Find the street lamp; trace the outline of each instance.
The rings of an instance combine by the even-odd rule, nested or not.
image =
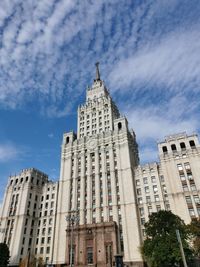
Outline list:
[[[73,237],[74,227],[79,221],[79,214],[78,216],[77,211],[71,211],[70,214],[65,217],[66,221],[70,222],[69,223],[69,227],[71,227],[70,245],[70,267],[72,267],[73,261],[72,263],[73,259]]]
[[[187,262],[186,261],[184,252],[182,242],[180,235],[180,233],[178,229],[176,229],[176,234],[180,249],[181,255],[183,261],[184,267],[187,267]]]

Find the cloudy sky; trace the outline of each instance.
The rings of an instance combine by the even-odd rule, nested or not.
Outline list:
[[[87,85],[91,85],[95,73],[94,62],[100,61],[101,75],[120,109],[128,118],[129,124],[136,132],[139,145],[141,162],[157,161],[156,142],[162,139],[169,134],[185,131],[189,134],[200,131],[200,0],[194,0],[88,0],[25,0],[0,0],[0,7],[0,184],[0,200],[9,175],[19,172],[22,168],[35,167],[49,174],[52,179],[59,178],[60,148],[63,132],[76,128],[76,115],[77,105],[85,101],[85,92]]]

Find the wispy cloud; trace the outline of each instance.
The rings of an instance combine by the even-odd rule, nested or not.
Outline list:
[[[0,162],[6,162],[14,159],[18,159],[17,158],[22,152],[23,151],[18,148],[18,147],[14,145],[9,143],[10,144],[0,144]]]
[[[148,43],[130,57],[120,60],[116,65],[110,75],[111,85],[116,90],[125,89],[130,90],[130,85],[134,93],[138,90],[167,90],[175,92],[182,90],[189,91],[193,90],[199,94],[200,90],[199,86],[200,80],[198,73],[200,73],[200,45],[199,47],[200,37],[199,25],[194,25],[192,28],[185,31],[176,31],[165,36],[156,43]]]

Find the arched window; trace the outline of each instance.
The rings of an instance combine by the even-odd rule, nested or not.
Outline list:
[[[195,148],[195,144],[194,140],[191,140],[189,141],[190,145],[191,148]]]
[[[167,153],[168,151],[166,146],[164,146],[162,147],[163,153]]]
[[[177,145],[173,144],[171,146],[172,151],[176,151],[177,149],[176,150],[176,146]]]
[[[184,150],[186,149],[185,143],[183,142],[181,142],[180,145],[181,149]]]
[[[121,130],[122,128],[122,123],[120,121],[118,124],[118,130]]]
[[[70,140],[69,135],[66,139],[66,144],[68,144]]]

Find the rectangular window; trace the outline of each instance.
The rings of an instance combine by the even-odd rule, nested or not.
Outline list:
[[[152,206],[148,206],[148,212],[150,216],[152,213]]]
[[[136,186],[140,186],[140,180],[136,180]]]
[[[188,191],[188,186],[187,185],[183,185],[183,191]]]
[[[147,177],[144,177],[143,179],[143,183],[145,184],[149,184],[148,183]]]
[[[153,188],[153,192],[155,193],[159,192],[158,191],[157,185],[154,185]]]
[[[155,176],[151,176],[151,179],[152,183],[156,183],[156,177]]]
[[[179,171],[183,171],[183,169],[182,164],[177,164],[177,167]]]
[[[181,181],[185,181],[186,179],[184,174],[181,174],[180,177]]]
[[[160,177],[160,181],[163,182],[164,182],[164,176],[162,174]]]
[[[141,188],[140,188],[138,189],[137,190],[137,195],[141,195]]]
[[[190,208],[189,211],[190,216],[195,216],[195,212],[193,208]]]
[[[185,196],[186,202],[188,203],[192,203],[191,196]]]
[[[194,184],[192,184],[190,185],[191,191],[196,191],[197,189],[196,190],[196,185]]]
[[[144,216],[144,208],[139,208],[140,216]]]
[[[185,163],[184,164],[186,171],[190,171],[191,169],[189,162]]]
[[[193,178],[192,173],[188,173],[187,176],[188,180],[193,180]]]
[[[138,204],[142,204],[143,203],[142,198],[138,198]]]
[[[156,206],[157,212],[159,212],[161,210],[161,206],[159,205]]]
[[[198,195],[194,195],[193,198],[194,196],[194,200],[196,204],[200,204],[200,199]]]
[[[143,189],[145,189],[145,193],[149,193],[149,187],[147,186]]]
[[[158,202],[159,200],[159,195],[155,195],[154,198],[155,196],[155,202]]]
[[[89,264],[93,264],[93,247],[87,247],[87,263]]]
[[[150,196],[146,196],[146,201],[147,203],[151,203],[151,199]]]

